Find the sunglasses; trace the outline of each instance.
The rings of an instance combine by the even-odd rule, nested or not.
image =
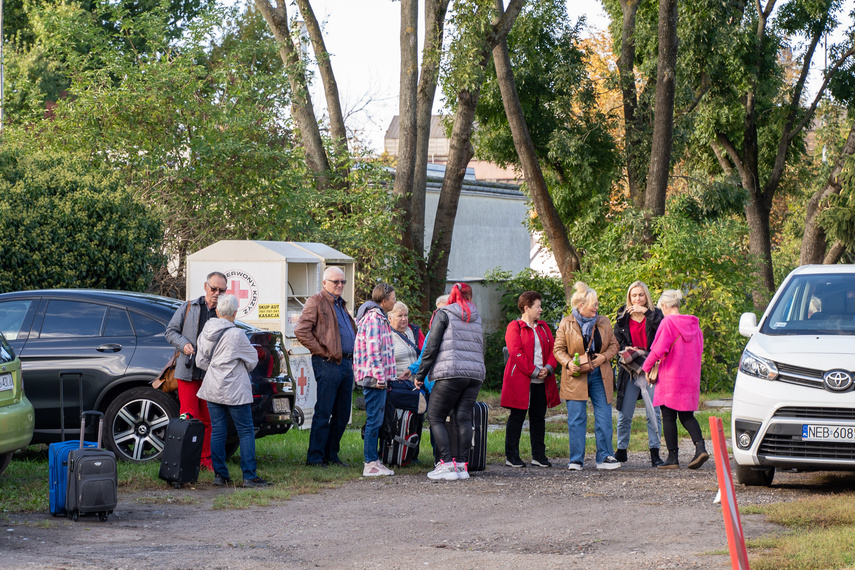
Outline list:
[[[329,279],[325,281],[327,281],[337,286],[340,284],[343,285],[347,284],[347,280],[346,279],[342,280],[333,280]]]
[[[227,289],[223,288],[212,287],[210,284],[206,283],[206,285],[210,290],[212,293],[216,293],[223,294],[227,292]]]

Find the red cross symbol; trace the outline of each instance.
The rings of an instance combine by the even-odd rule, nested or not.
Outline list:
[[[241,289],[240,284],[240,280],[233,279],[235,280],[231,280],[229,290],[228,288],[227,294],[233,295],[239,299],[248,299],[250,291],[249,289]]]
[[[299,370],[298,382],[297,382],[300,394],[302,396],[306,395],[306,390],[308,377],[306,376],[304,367],[300,367]]]

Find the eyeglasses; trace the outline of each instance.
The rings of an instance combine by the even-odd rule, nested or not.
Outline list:
[[[216,293],[223,294],[227,292],[227,289],[214,287],[209,284],[206,281],[206,286],[209,288],[212,293]]]
[[[337,286],[340,284],[343,285],[347,284],[347,280],[346,279],[340,280],[333,280],[329,279],[325,281],[327,281]]]

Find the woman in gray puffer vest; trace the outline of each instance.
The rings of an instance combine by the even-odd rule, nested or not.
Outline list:
[[[472,301],[472,289],[468,284],[455,283],[449,296],[448,305],[435,313],[427,342],[423,348],[422,361],[413,381],[420,387],[427,375],[435,382],[426,413],[439,460],[434,470],[427,474],[429,479],[468,479],[468,457],[472,439],[472,417],[474,405],[485,377],[485,368],[483,350],[483,332],[480,318]],[[456,419],[457,433],[449,434],[445,420],[450,414]],[[449,437],[457,437],[457,457],[451,457]]]

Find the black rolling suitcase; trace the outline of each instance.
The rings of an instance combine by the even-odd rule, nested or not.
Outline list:
[[[476,402],[473,409],[473,423],[472,440],[469,453],[468,472],[484,471],[486,467],[487,443],[488,407],[485,402]],[[449,440],[452,457],[456,458],[457,454],[457,443],[456,439],[457,427],[456,421],[452,416],[449,420],[448,426],[449,434]]]
[[[204,424],[198,419],[183,419],[179,417],[170,420],[167,427],[165,443],[161,458],[159,476],[162,480],[172,483],[175,488],[180,488],[183,483],[194,483],[198,480],[204,435]]]
[[[68,467],[66,507],[68,517],[77,521],[80,514],[97,514],[101,521],[106,521],[117,505],[117,465],[114,453],[101,448],[104,418],[102,412],[86,411],[81,414],[80,448],[71,451],[68,456]],[[84,448],[84,439],[85,419],[90,415],[99,417],[97,448]]]

